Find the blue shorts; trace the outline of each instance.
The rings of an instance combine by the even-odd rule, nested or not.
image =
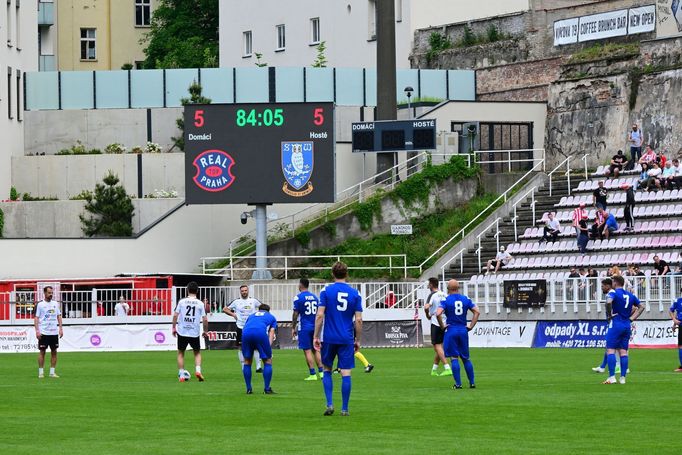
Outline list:
[[[614,319],[610,321],[606,336],[606,349],[618,349],[627,350],[629,346],[629,342],[631,335],[631,325],[629,321],[619,321]]]
[[[337,367],[340,369],[353,369],[355,366],[354,356],[355,352],[354,344],[335,344],[324,342],[323,341],[321,351],[321,358],[323,365],[329,368],[333,367],[335,358],[338,357]]]
[[[444,341],[444,353],[446,357],[460,357],[464,360],[469,359],[469,345],[468,332],[466,327],[457,328],[453,327],[449,327],[445,334]]]
[[[299,349],[304,350],[309,350],[313,349],[313,340],[314,330],[298,330],[298,345]]]
[[[251,332],[244,331],[242,335],[242,344],[241,348],[244,359],[253,359],[253,352],[257,350],[262,360],[266,360],[272,358],[272,350],[267,333]]]

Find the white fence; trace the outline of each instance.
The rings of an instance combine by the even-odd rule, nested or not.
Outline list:
[[[94,323],[121,322],[122,318],[115,314],[115,306],[122,296],[131,309],[124,321],[131,322],[169,322],[176,301],[186,295],[186,288],[166,289],[95,289],[88,291],[61,291],[55,295],[55,300],[61,301],[64,323]],[[511,310],[503,307],[503,281],[462,281],[460,292],[470,297],[480,308],[486,319],[506,319],[509,312],[530,313],[536,311],[570,319],[577,317],[595,319],[603,318],[605,309],[601,285],[602,277],[585,279],[548,280],[546,304],[543,308]],[[421,298],[427,293],[425,282],[363,282],[350,284],[363,295],[365,309],[418,309],[422,304]],[[634,292],[646,306],[646,313],[653,317],[665,317],[672,301],[682,296],[682,275],[670,275],[663,277],[628,277],[626,286]],[[26,325],[33,316],[35,296],[31,293],[22,292],[0,293],[0,325]],[[249,284],[250,295],[271,306],[273,311],[291,311],[293,298],[298,292],[297,282],[279,283],[256,283]],[[211,313],[220,313],[223,307],[239,296],[239,285],[214,287],[200,287],[199,298],[206,301]],[[326,283],[311,283],[310,290],[318,295]],[[445,290],[445,282],[440,287]]]

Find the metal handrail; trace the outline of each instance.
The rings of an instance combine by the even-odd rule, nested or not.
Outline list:
[[[535,172],[537,167],[541,164],[544,166],[544,160],[536,164],[528,171],[507,189],[504,193],[500,195],[484,209],[474,218],[449,239],[434,252],[429,256],[420,264],[416,266],[408,266],[408,269],[418,269],[420,274],[422,272],[425,265],[444,249],[450,245],[455,240],[461,237],[461,241],[465,236],[466,230],[476,222],[479,218],[485,214],[501,199],[503,199],[505,203],[509,194],[517,185],[525,180],[531,173]]]
[[[545,161],[545,148],[534,148],[532,149],[519,149],[511,150],[513,149],[501,150],[482,150],[472,151],[475,158],[480,155],[494,153],[507,153],[507,159],[503,160],[483,161],[484,160],[475,159],[475,162],[480,165],[485,164],[508,164],[508,172],[512,172],[512,163],[523,163],[539,161]],[[511,159],[511,153],[520,153],[521,152],[542,152],[542,158],[533,158],[514,160]]]
[[[496,239],[496,243],[497,247],[496,250],[499,251],[499,235],[502,231],[499,231],[499,222],[502,218],[498,217],[477,235],[478,247],[476,251],[478,257],[479,269],[479,273],[482,269],[481,258],[481,252],[482,248],[481,243],[481,238],[494,224],[496,227],[496,231],[494,235]]]
[[[445,262],[441,268],[441,276],[444,280],[445,278],[445,268],[449,266],[457,257],[460,257],[460,274],[464,273],[463,272],[463,254],[466,250],[467,249],[463,248],[461,250]]]
[[[268,224],[276,223],[280,230],[284,219],[291,219],[291,221],[285,224],[285,229],[293,236],[297,226],[303,224],[308,220],[314,220],[322,216],[327,217],[331,214],[341,211],[356,202],[361,202],[377,189],[386,187],[383,182],[377,183],[377,179],[383,176],[390,177],[405,172],[409,173],[424,163],[424,159],[430,155],[428,152],[422,152],[417,155],[397,164],[386,170],[377,173],[372,176],[337,193],[337,197],[347,194],[349,195],[334,203],[316,203],[278,220],[268,220]],[[229,242],[229,256],[244,254],[253,242],[243,242],[244,237],[249,237],[256,233],[254,229]],[[397,183],[392,180],[389,189],[393,189]],[[444,156],[458,156],[458,154],[438,154]],[[470,167],[470,157],[468,162]],[[298,220],[303,215],[302,219]]]
[[[581,159],[584,163],[584,168],[585,180],[587,181],[589,179],[588,174],[587,157],[590,155],[585,153]]]
[[[553,170],[548,173],[549,181],[549,196],[552,196],[552,177],[555,172],[559,170],[559,168],[566,164],[566,173],[568,180],[567,185],[568,189],[568,193],[570,196],[570,161],[573,156],[569,156],[556,166]]]
[[[513,208],[514,214],[512,220],[514,227],[514,237],[515,241],[518,241],[517,224],[517,218],[518,220],[517,211],[517,206],[525,201],[529,193],[531,194],[531,201],[532,217],[533,223],[535,220],[535,207],[536,203],[535,198],[535,191],[537,190],[537,186],[534,186],[525,193],[513,204]]]

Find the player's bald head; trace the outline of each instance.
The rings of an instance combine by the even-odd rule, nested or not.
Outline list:
[[[459,282],[455,279],[450,279],[447,284],[447,288],[449,292],[457,292],[459,289]]]

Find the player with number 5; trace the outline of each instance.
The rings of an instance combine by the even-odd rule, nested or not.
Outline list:
[[[348,406],[351,390],[351,370],[355,367],[354,352],[360,349],[362,330],[362,299],[358,291],[346,283],[348,272],[346,264],[337,261],[332,268],[332,274],[335,282],[327,286],[320,294],[320,300],[315,322],[314,343],[315,350],[321,351],[321,358],[324,370],[323,377],[323,382],[326,404],[325,416],[331,416],[334,412],[332,396],[333,389],[332,372],[334,361],[338,356],[338,367],[341,371],[342,379],[342,405],[341,416],[349,416]]]
[[[471,389],[475,388],[474,369],[469,357],[469,347],[468,332],[472,330],[476,324],[480,315],[478,308],[469,298],[459,293],[459,282],[453,279],[447,283],[448,294],[447,298],[441,302],[436,312],[436,316],[440,326],[445,331],[444,342],[444,355],[451,358],[451,368],[455,383],[452,389],[462,389],[460,368],[458,360],[461,357]],[[467,324],[467,314],[470,310],[474,314],[470,324]],[[446,317],[446,324],[443,323],[443,313]]]
[[[306,278],[301,278],[298,285],[299,293],[293,300],[292,327],[292,339],[298,338],[298,345],[299,349],[303,350],[309,370],[310,375],[303,380],[308,381],[317,381],[319,372],[319,379],[322,379],[323,371],[321,359],[319,351],[313,351],[313,338],[315,325],[315,321],[319,300],[317,296],[309,291],[309,280]],[[318,372],[314,369],[318,366]]]

